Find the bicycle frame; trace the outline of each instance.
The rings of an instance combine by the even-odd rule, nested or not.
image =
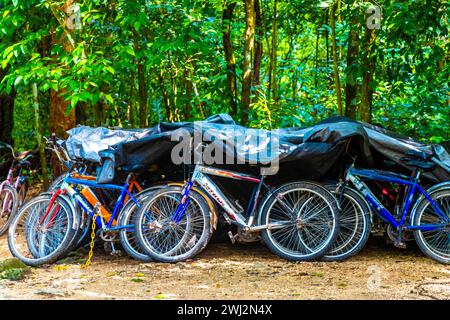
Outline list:
[[[418,171],[410,177],[385,171],[362,169],[352,166],[347,170],[346,181],[351,181],[358,191],[360,191],[363,195],[376,214],[386,222],[398,229],[403,228],[409,230],[414,230],[433,231],[446,226],[443,224],[429,224],[420,226],[408,225],[405,226],[406,220],[415,196],[417,193],[425,198],[431,204],[437,215],[447,223],[448,223],[450,219],[439,206],[419,184],[420,171]],[[400,221],[396,220],[392,214],[386,209],[372,192],[368,186],[359,178],[361,177],[372,180],[394,183],[408,187],[408,191],[403,206]]]
[[[19,175],[14,182],[13,172],[13,168],[12,165],[8,172],[7,178],[0,184],[0,192],[2,192],[5,185],[13,186],[16,191],[19,186],[19,180],[20,182]],[[5,212],[10,212],[11,210],[11,205],[12,199],[10,199],[10,197],[9,193],[5,196],[5,200],[3,203],[2,211]]]
[[[132,192],[135,187],[139,192],[143,189],[141,187],[130,175],[123,186],[111,184],[98,184],[93,176],[80,175],[76,173],[73,175],[68,174],[64,180],[60,189],[56,191],[53,195],[46,213],[41,221],[45,221],[46,217],[51,210],[54,201],[59,194],[68,193],[73,198],[83,211],[85,211],[92,219],[95,215],[97,209],[95,204],[91,204],[83,195],[70,185],[79,185],[87,187],[120,191],[120,195],[117,200],[113,211],[109,219],[108,223],[106,223],[101,215],[96,217],[96,224],[104,230],[113,231],[127,228],[133,228],[133,225],[119,226],[114,226],[113,224],[125,203],[130,199],[132,201],[140,208],[140,204],[131,192]],[[57,211],[55,210],[55,216]]]
[[[7,185],[12,186],[15,190],[19,191],[21,185],[22,169],[21,167],[19,170],[18,174],[14,179],[14,174],[16,170],[16,158],[14,158],[12,163],[8,171],[8,173],[6,178],[0,185],[0,192],[2,191],[5,185]],[[7,195],[5,200],[3,204],[3,211],[7,211],[7,209],[10,205],[10,202],[9,195]],[[24,200],[25,199],[21,199],[19,193],[18,195],[19,205],[21,205]]]
[[[228,216],[224,216],[228,222],[236,224],[240,227],[247,231],[258,231],[263,229],[281,227],[282,225],[278,224],[262,225],[254,226],[253,224],[258,205],[258,199],[262,188],[270,190],[269,186],[264,183],[264,177],[255,177],[247,174],[239,173],[227,170],[219,169],[197,164],[190,180],[184,186],[181,196],[181,201],[172,218],[175,223],[179,222],[186,210],[189,204],[189,193],[193,187],[194,183],[198,185],[222,207]],[[217,176],[242,181],[255,183],[258,185],[253,189],[253,193],[246,211],[244,215],[243,209],[236,207],[229,198],[227,198],[214,181],[208,175]]]
[[[42,219],[43,222],[51,209],[56,198],[61,194],[69,194],[86,214],[93,218],[103,205],[99,200],[97,203],[90,203],[73,185],[78,186],[82,186],[90,188],[107,189],[120,191],[120,195],[116,201],[112,214],[106,209],[106,213],[110,214],[108,223],[106,223],[101,213],[96,218],[95,222],[101,229],[111,231],[134,228],[134,225],[118,226],[113,226],[114,222],[119,215],[121,210],[130,199],[139,207],[141,206],[137,199],[131,194],[134,188],[140,193],[143,189],[130,173],[124,185],[104,184],[96,183],[97,177],[85,174],[85,169],[78,168],[76,161],[72,161],[65,149],[58,145],[56,141],[56,136],[53,135],[51,140],[46,139],[50,146],[48,149],[52,150],[56,155],[58,159],[69,171],[63,181],[61,187],[53,195],[46,213]],[[89,193],[96,198],[95,194],[89,190]],[[51,220],[55,218],[53,216]]]

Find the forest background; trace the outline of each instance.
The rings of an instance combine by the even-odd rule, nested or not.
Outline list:
[[[344,115],[354,119],[375,123],[425,142],[435,143],[450,140],[450,49],[448,16],[450,4],[447,0],[381,0],[377,1],[349,0],[318,1],[308,0],[215,0],[205,1],[183,0],[158,1],[132,0],[51,1],[47,0],[0,0],[0,140],[13,144],[18,149],[43,148],[41,136],[53,132],[63,137],[66,130],[80,124],[93,126],[148,127],[162,121],[195,121],[217,113],[228,113],[245,126],[270,129],[293,126],[307,126],[332,115]]]

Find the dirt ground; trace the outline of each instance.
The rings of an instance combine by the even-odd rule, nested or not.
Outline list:
[[[408,250],[402,250],[387,246],[381,241],[372,240],[358,256],[344,262],[328,262],[294,263],[285,261],[270,253],[263,245],[257,244],[247,245],[211,244],[195,260],[174,264],[150,263],[141,263],[126,257],[108,256],[101,248],[96,250],[92,264],[86,269],[80,269],[81,256],[68,262],[32,269],[22,281],[0,280],[0,299],[7,299],[450,299],[450,267],[439,264],[423,256],[413,244]],[[0,238],[0,261],[10,257],[5,236]]]

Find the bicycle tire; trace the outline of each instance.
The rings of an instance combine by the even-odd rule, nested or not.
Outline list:
[[[174,186],[169,186],[156,191],[152,197],[148,198],[136,214],[135,221],[136,233],[139,244],[146,254],[156,261],[170,263],[174,263],[192,258],[201,252],[206,246],[210,239],[212,234],[211,221],[209,207],[206,201],[203,197],[193,190],[189,193],[190,204],[184,217],[186,220],[184,231],[181,228],[179,224],[174,227],[169,217],[170,213],[165,213],[166,216],[163,227],[168,226],[173,229],[168,232],[175,232],[179,231],[183,232],[181,239],[175,241],[172,247],[165,251],[160,250],[155,244],[154,239],[160,236],[161,230],[166,231],[162,229],[155,232],[149,232],[146,228],[144,233],[143,223],[151,207],[156,205],[155,203],[165,197],[172,201],[174,206],[178,200],[179,203],[182,187]],[[194,221],[200,220],[201,227],[198,234],[192,235],[190,233],[194,228]],[[199,214],[194,211],[197,206]],[[176,231],[175,228],[180,228]]]
[[[426,233],[431,233],[431,231],[414,230],[414,237],[417,244],[421,251],[427,256],[438,262],[445,264],[450,264],[450,225],[446,225],[448,226],[442,230],[438,231],[441,237],[439,243],[433,243],[437,244],[443,243],[443,249],[440,250],[432,245],[431,241],[426,239]],[[431,204],[427,199],[422,199],[418,205],[417,210],[412,213],[411,217],[412,225],[415,226],[423,225],[422,220],[426,211]],[[445,190],[439,190],[429,195],[442,209],[442,203],[438,203],[443,197],[447,198],[446,202],[446,206],[444,210],[448,217],[450,217],[450,189]],[[436,220],[432,215],[429,219]],[[436,221],[432,222],[436,224]]]
[[[342,261],[354,256],[362,250],[367,242],[371,231],[371,213],[370,209],[362,195],[356,191],[347,187],[344,189],[344,199],[340,205],[341,209],[339,214],[340,220],[340,231],[334,243],[329,251],[321,258],[325,261]],[[324,185],[332,194],[335,194],[336,185]]]
[[[7,200],[12,202],[10,212],[6,213],[3,212],[3,200],[0,204],[1,216],[5,214],[9,215],[3,219],[3,217],[0,217],[0,236],[4,234],[7,231],[10,224],[18,208],[18,197],[16,189],[9,185],[4,184],[3,188],[1,192],[2,193],[8,193],[11,198]],[[1,196],[0,194],[0,198],[3,199]],[[4,221],[4,223],[1,222]]]
[[[262,224],[277,223],[286,224],[285,228],[278,228],[273,232],[269,229],[262,230],[261,235],[264,242],[271,251],[277,255],[289,261],[310,261],[319,259],[328,252],[337,236],[339,231],[339,220],[337,202],[333,195],[323,187],[314,182],[299,181],[289,183],[281,186],[269,195],[269,199],[266,201],[259,220]],[[313,247],[305,242],[307,233],[312,234],[313,228],[310,222],[315,216],[321,217],[328,220],[322,222],[321,230],[330,229],[323,241],[319,240],[319,244]],[[275,204],[279,201],[281,206],[286,210],[288,194],[299,190],[301,197],[290,211],[290,217],[286,216],[285,220],[281,217],[287,214],[281,210],[276,209]],[[316,212],[314,206],[310,211],[315,212],[315,214],[305,215],[309,207],[314,204],[313,199],[322,202],[323,208]],[[293,235],[292,241],[287,242],[286,247],[283,247],[282,235]],[[290,226],[292,230],[288,231],[282,230]],[[297,213],[294,212],[298,204],[300,207]],[[287,248],[291,243],[296,247],[293,248]],[[275,217],[277,212],[281,213],[279,218]],[[294,195],[289,195],[291,201]],[[302,213],[304,219],[299,219]],[[278,237],[276,231],[280,233]],[[314,228],[320,228],[315,225]],[[275,234],[279,240],[276,239]]]
[[[119,236],[121,244],[124,249],[129,256],[139,261],[145,262],[149,262],[153,261],[151,257],[145,253],[145,252],[141,247],[136,239],[130,239],[130,233],[134,234],[136,233],[135,229],[129,230],[124,228],[120,230]],[[134,223],[135,219],[135,215],[138,210],[136,203],[131,200],[125,205],[118,219],[118,226],[125,226]],[[146,189],[140,192],[133,197],[141,203],[147,198],[151,196],[160,187]]]
[[[64,230],[64,234],[58,245],[49,253],[44,256],[40,256],[36,257],[30,250],[26,256],[24,251],[22,253],[20,248],[26,246],[18,244],[16,240],[19,236],[19,223],[21,223],[21,218],[24,218],[26,224],[28,216],[26,216],[27,212],[32,206],[40,204],[44,211],[51,199],[51,195],[47,195],[42,195],[32,199],[23,206],[15,216],[11,223],[8,235],[8,247],[13,256],[17,258],[27,265],[32,266],[39,266],[57,261],[59,259],[67,252],[68,246],[74,235],[75,230],[73,228],[73,213],[71,207],[68,203],[67,200],[60,196],[55,199],[55,203],[61,206],[63,210],[57,212],[64,212],[65,216],[67,219]],[[40,247],[45,246],[45,243],[39,242]],[[39,213],[31,213],[34,215]],[[41,237],[41,241],[45,241]],[[26,233],[26,228],[24,228],[25,232]],[[26,234],[23,236],[27,237]]]

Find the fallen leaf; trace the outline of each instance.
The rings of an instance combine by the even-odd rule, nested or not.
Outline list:
[[[318,277],[322,277],[325,275],[322,273],[318,272],[314,272],[313,274],[312,272],[312,276]]]
[[[57,266],[53,266],[52,269],[56,271],[63,271],[69,269],[69,266],[65,265],[55,265]]]
[[[177,296],[174,294],[163,294],[161,293],[157,295],[152,298],[160,300],[163,299],[172,299]]]

